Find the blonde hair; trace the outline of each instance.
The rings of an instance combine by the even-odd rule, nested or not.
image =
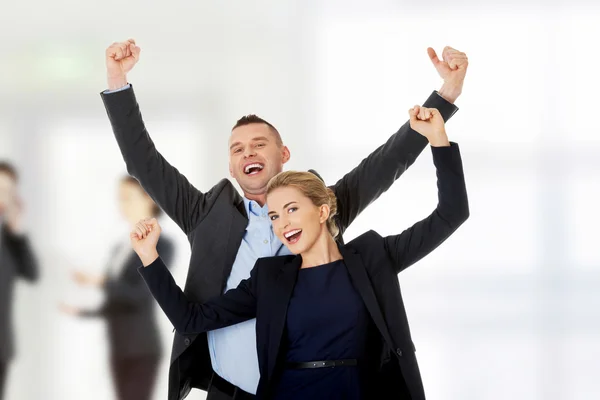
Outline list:
[[[292,187],[298,189],[302,194],[310,199],[315,206],[319,207],[325,204],[329,206],[330,212],[327,222],[327,229],[335,240],[339,234],[339,229],[334,220],[337,210],[337,199],[334,192],[328,187],[324,183],[318,176],[310,172],[286,171],[278,174],[269,181],[267,188],[267,196],[277,188],[288,187]]]

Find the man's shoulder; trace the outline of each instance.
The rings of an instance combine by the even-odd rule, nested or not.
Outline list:
[[[241,196],[233,184],[228,178],[223,178],[215,184],[207,193],[207,197],[213,197],[215,202],[221,202],[236,205],[243,200]]]

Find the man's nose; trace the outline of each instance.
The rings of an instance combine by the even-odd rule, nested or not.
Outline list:
[[[246,148],[244,152],[244,157],[246,158],[250,157],[254,157],[256,155],[256,151],[252,148]]]

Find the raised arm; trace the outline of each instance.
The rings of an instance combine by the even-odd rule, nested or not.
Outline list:
[[[446,240],[469,216],[469,208],[461,158],[458,144],[448,141],[445,131],[435,133],[430,119],[441,118],[436,110],[419,109],[417,106],[416,110],[411,111],[411,124],[414,120],[415,129],[426,133],[432,146],[433,161],[436,167],[438,194],[438,203],[436,209],[426,218],[418,222],[398,235],[384,237],[384,245],[397,273],[408,267],[424,257]],[[419,114],[424,120],[416,121]]]
[[[106,50],[106,60],[109,90],[101,94],[111,125],[129,174],[135,177],[150,196],[179,226],[186,234],[193,230],[202,219],[214,200],[211,191],[203,193],[197,189],[174,167],[158,152],[147,131],[132,87],[127,85],[127,74],[139,60],[140,49],[131,38],[129,41],[113,44]]]
[[[190,302],[182,291],[177,285],[161,258],[159,257],[151,263],[139,269],[141,274],[152,294],[165,314],[171,322],[176,331],[182,334],[194,334],[217,329],[236,324],[254,318],[256,314],[256,299],[254,290],[256,273],[256,267],[252,270],[250,278],[242,281],[237,288],[231,290],[202,304]]]
[[[355,168],[338,181],[332,188],[338,200],[338,215],[336,221],[342,233],[364,209],[389,188],[415,161],[427,144],[427,140],[412,129],[408,120],[386,143],[376,149]],[[444,84],[439,91],[434,91],[422,106],[437,109],[445,122],[449,120],[458,109],[453,103],[461,92],[468,62],[465,54],[448,47],[443,52],[443,61],[439,60],[433,49],[428,49],[429,55],[440,76],[444,79]]]
[[[108,301],[101,310],[101,314],[106,314],[115,309],[122,310],[135,310],[145,306],[149,295],[148,288],[140,276],[136,274],[131,276],[131,279],[119,279],[107,278],[104,284],[104,289]],[[157,242],[157,250],[166,266],[172,263],[174,252],[174,247],[171,242],[163,238]]]
[[[202,304],[190,302],[182,291],[177,285],[158,253],[156,246],[161,230],[156,218],[141,220],[130,234],[131,243],[134,250],[138,255],[143,265],[139,271],[155,299],[178,332],[184,334],[199,333],[232,325],[256,317],[255,279],[257,268],[252,269],[250,278],[241,282],[236,289],[229,290],[223,295],[212,299]]]

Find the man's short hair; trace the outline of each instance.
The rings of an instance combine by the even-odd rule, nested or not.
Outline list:
[[[254,124],[266,124],[272,131],[276,138],[276,142],[280,147],[283,143],[281,136],[276,128],[272,124],[260,117],[254,114],[249,114],[240,118],[236,123],[232,129],[232,131],[237,128],[243,126]]]
[[[0,161],[0,173],[5,173],[11,177],[15,182],[18,182],[18,174],[15,167],[10,163],[6,161]]]

